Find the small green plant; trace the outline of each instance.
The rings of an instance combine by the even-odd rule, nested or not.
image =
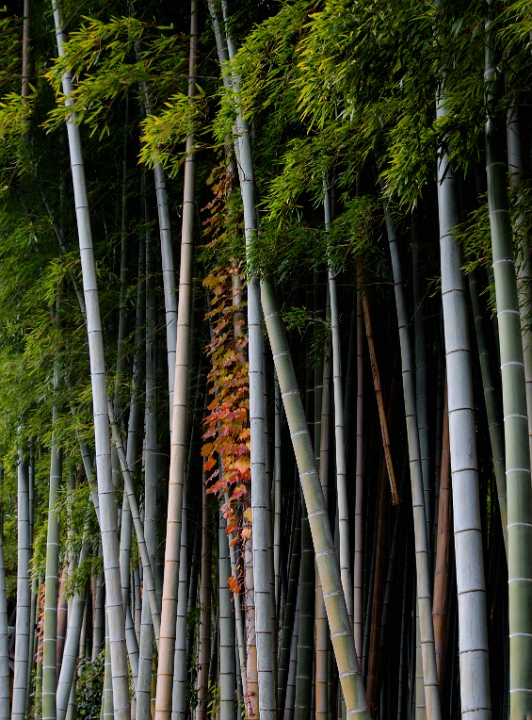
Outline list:
[[[104,661],[105,663],[104,650],[98,654],[93,662],[84,659],[80,660],[79,665],[80,675],[77,682],[76,695],[76,707],[77,717],[87,720],[94,720],[100,718],[104,675]]]

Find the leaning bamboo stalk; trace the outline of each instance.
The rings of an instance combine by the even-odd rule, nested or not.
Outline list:
[[[348,716],[365,718],[369,717],[366,700],[345,598],[343,594],[339,566],[335,552],[333,539],[320,481],[316,468],[315,459],[284,327],[277,304],[274,287],[270,278],[264,278],[261,283],[263,309],[284,405],[297,462],[314,544],[319,575],[323,589],[332,642],[347,710]]]
[[[364,362],[363,345],[364,325],[362,301],[362,278],[357,275],[357,376],[357,412],[356,427],[355,504],[355,538],[354,561],[354,619],[353,624],[355,644],[357,656],[361,658],[362,650],[363,622],[363,572],[364,564],[363,545],[364,539],[363,516],[364,492]]]
[[[117,720],[130,720],[130,710],[127,659],[125,643],[124,614],[121,594],[118,549],[116,506],[112,482],[104,350],[90,218],[79,127],[74,114],[67,119],[67,125],[77,224],[87,316],[87,330],[91,363],[91,375],[97,471],[104,565],[106,580],[106,600],[110,621],[110,647],[115,716]],[[59,57],[65,54],[64,44],[66,39],[63,30],[57,0],[52,0]],[[70,72],[65,71],[62,80],[67,106],[71,105],[72,78]]]
[[[281,480],[282,479],[281,470],[281,401],[279,385],[276,377],[275,379],[275,398],[274,435],[274,544],[274,562],[275,594],[276,606],[279,607],[280,591],[281,551],[281,503],[282,499],[281,495],[282,491]]]
[[[401,263],[395,229],[386,203],[384,203],[387,231],[392,265],[395,299],[400,341],[404,400],[406,417],[414,527],[417,585],[417,595],[420,607],[420,627],[423,656],[424,681],[427,706],[427,720],[441,720],[441,706],[438,686],[432,620],[432,607],[430,570],[423,490],[423,485],[416,404],[416,398],[413,361],[406,306],[402,281]]]
[[[58,679],[56,694],[57,720],[65,719],[78,658],[82,625],[86,602],[86,594],[84,590],[75,595],[72,600],[62,664]],[[89,547],[88,542],[84,542],[80,553],[79,564],[83,563],[88,555]]]
[[[136,310],[134,341],[133,374],[131,388],[131,398],[128,422],[126,450],[126,462],[130,472],[134,473],[138,458],[138,439],[142,423],[141,389],[142,365],[141,361],[143,344],[141,339],[145,322],[145,306],[143,277],[145,268],[145,253],[144,240],[142,236],[139,241]],[[126,607],[129,597],[132,532],[132,517],[127,490],[123,498],[121,521],[120,550],[120,563],[121,583],[124,608]],[[115,417],[120,417],[115,399],[114,407]]]
[[[336,281],[336,272],[333,266],[329,264],[328,273],[328,285],[331,328],[331,347],[334,405],[335,464],[336,471],[337,504],[339,527],[339,538],[340,568],[344,593],[351,624],[353,621],[353,586],[351,568],[349,508],[347,495],[345,431],[344,420],[344,397],[342,381],[340,329]],[[328,186],[324,194],[325,229],[329,230],[332,220],[330,194]]]
[[[279,636],[278,667],[278,678],[277,685],[278,689],[277,704],[278,708],[284,710],[286,706],[286,697],[290,670],[291,652],[291,646],[294,629],[298,591],[298,584],[301,548],[300,528],[301,504],[297,497],[295,501],[293,529],[291,535],[291,545],[289,559],[288,584],[286,596],[286,600],[281,629]]]
[[[385,573],[388,554],[387,542],[388,532],[388,520],[386,484],[387,470],[386,463],[382,463],[377,516],[377,523],[375,543],[375,569],[373,583],[373,598],[371,610],[370,635],[368,653],[368,669],[366,689],[370,711],[373,715],[375,711],[380,680],[380,667],[382,660],[379,654],[381,649],[381,634],[385,585]],[[397,376],[399,355],[397,347],[393,363],[392,376],[386,421],[389,427],[392,423],[394,404],[397,386]]]
[[[372,373],[374,388],[377,402],[382,440],[386,465],[392,498],[392,504],[396,506],[400,502],[392,459],[388,427],[380,377],[380,373],[375,348],[370,308],[367,294],[364,289],[362,293],[362,305]],[[362,260],[359,259],[358,276],[363,285],[365,282]]]
[[[109,399],[108,406],[108,413],[112,434],[120,464],[124,483],[124,487],[128,500],[136,536],[139,553],[143,570],[143,577],[144,587],[149,599],[156,642],[158,641],[160,630],[160,613],[156,594],[151,562],[146,545],[140,514],[130,470],[114,414],[114,410]]]
[[[508,578],[509,596],[510,698],[510,717],[515,719],[532,715],[532,554],[529,550],[532,544],[532,491],[530,479],[530,457],[524,362],[512,233],[508,204],[503,142],[503,128],[499,118],[488,113],[485,131],[486,141],[486,168],[497,316],[500,336],[500,351],[504,423],[506,473],[508,502]],[[495,39],[491,20],[486,25],[486,54],[485,81],[490,111],[502,92],[500,71],[497,67],[493,45]]]
[[[183,508],[179,578],[179,585],[176,624],[176,637],[174,663],[174,679],[172,703],[172,720],[185,720],[187,709],[187,682],[188,678],[187,655],[187,618],[188,582],[188,552],[187,529],[187,508],[185,502]]]
[[[187,414],[190,358],[190,328],[192,312],[192,276],[194,227],[196,206],[195,199],[195,183],[196,165],[193,151],[195,140],[192,131],[187,138],[184,180],[180,269],[176,351],[168,494],[168,506],[163,588],[156,694],[155,720],[169,720],[171,713],[177,607],[177,593],[179,582],[180,547],[184,476],[186,469],[188,439],[187,434]],[[195,70],[197,54],[198,22],[198,10],[196,1],[191,1],[191,21],[188,94],[191,104],[196,93]]]
[[[483,316],[481,308],[477,274],[473,271],[469,276],[469,284],[479,358],[487,417],[493,465],[496,482],[503,535],[505,547],[507,553],[507,492],[505,470],[504,443],[503,432],[501,425],[495,385],[489,351],[485,335]]]
[[[56,649],[56,654],[57,674],[60,672],[68,623],[68,602],[65,596],[65,585],[68,578],[69,572],[68,566],[66,564],[61,571],[60,575],[58,588],[57,609]]]
[[[431,554],[433,550],[432,496],[430,478],[430,453],[429,449],[430,433],[428,414],[427,367],[424,320],[423,314],[424,304],[420,278],[419,263],[420,252],[416,212],[412,212],[411,216],[412,220],[412,256],[413,278],[414,326],[414,343],[417,416],[420,440],[421,461],[423,478],[425,513],[427,528],[427,537]]]
[[[155,573],[156,541],[156,495],[157,473],[157,390],[155,337],[156,323],[156,312],[154,290],[152,247],[144,172],[141,176],[141,191],[145,228],[146,279],[145,386],[145,419],[144,464],[145,487],[144,492],[144,522],[143,527],[147,553],[153,577]],[[139,671],[136,690],[137,720],[151,720],[151,702],[153,650],[154,633],[149,601],[147,597],[145,577],[144,578],[141,613],[141,626],[139,642]]]
[[[329,630],[322,587],[317,572],[316,575],[316,605],[315,614],[316,618],[315,635],[315,709],[316,720],[327,720],[328,714],[329,668]],[[330,382],[331,368],[328,349],[326,346],[322,368],[321,393],[321,403],[315,402],[315,414],[319,410],[320,416],[319,429],[315,428],[315,447],[318,442],[319,454],[316,459],[319,464],[319,470],[320,480],[325,500],[328,494],[329,452],[330,418]]]
[[[309,714],[312,690],[311,682],[312,676],[314,633],[314,609],[315,579],[314,554],[309,519],[305,508],[303,508],[301,523],[301,558],[298,593],[300,597],[299,606],[299,630],[297,648],[297,658],[295,684],[294,713],[294,720],[305,720]]]
[[[449,420],[447,402],[447,388],[445,388],[444,411],[442,443],[442,454],[440,476],[440,488],[438,512],[438,532],[437,536],[435,570],[433,604],[433,618],[438,679],[440,690],[443,696],[443,688],[446,654],[446,632],[450,583],[449,571],[450,559],[451,517],[452,496],[450,476]]]

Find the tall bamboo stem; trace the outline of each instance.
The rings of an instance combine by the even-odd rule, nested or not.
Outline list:
[[[21,449],[18,460],[17,522],[18,528],[17,585],[17,595],[16,632],[11,720],[24,720],[26,712],[29,688],[27,682],[29,646],[30,604],[31,598],[29,569],[30,555],[29,487],[28,464]]]
[[[433,604],[433,617],[437,668],[440,691],[443,697],[443,686],[446,661],[447,620],[450,585],[450,577],[449,573],[452,495],[450,481],[449,421],[447,399],[447,388],[445,388],[444,413],[439,501],[438,512],[439,510],[435,570]]]
[[[71,165],[85,299],[89,345],[96,451],[96,458],[104,566],[106,581],[106,599],[110,622],[109,642],[111,658],[115,716],[117,720],[130,720],[130,710],[124,617],[120,584],[116,508],[112,482],[104,351],[89,210],[79,126],[73,114],[67,120]],[[62,27],[58,3],[52,0],[58,52],[60,56],[64,55],[65,36]],[[67,106],[71,106],[72,77],[67,70],[62,79]]]
[[[316,554],[316,560],[324,595],[332,642],[347,710],[348,716],[369,718],[359,665],[356,655],[352,630],[343,593],[338,561],[335,553],[333,540],[312,446],[284,327],[278,307],[271,279],[266,277],[261,284],[263,309],[282,396],[300,476]]]
[[[52,442],[49,493],[48,523],[46,549],[46,579],[44,622],[42,684],[42,720],[56,720],[57,715],[56,704],[57,655],[56,650],[57,615],[58,574],[59,560],[59,514],[57,506],[62,472],[62,460],[61,449],[54,438]],[[58,383],[58,371],[57,362],[54,371],[54,385],[57,390]],[[53,427],[57,421],[57,412],[54,407],[52,421]]]
[[[10,717],[10,679],[9,656],[8,624],[7,607],[7,598],[4,551],[4,511],[0,506],[0,720],[8,720]],[[0,465],[0,493],[2,490],[4,469]]]
[[[476,717],[489,717],[491,713],[487,620],[476,442],[476,425],[473,389],[467,303],[464,284],[461,250],[454,237],[454,228],[459,221],[455,184],[448,155],[442,151],[438,161],[438,200],[443,314],[448,393],[449,435],[450,445],[456,569],[458,600],[460,670],[460,693],[463,716],[473,712]],[[440,96],[437,107],[437,117],[444,118],[447,113],[445,98]]]
[[[195,184],[196,164],[193,150],[195,139],[192,133],[187,138],[184,180],[179,295],[175,371],[168,496],[168,507],[163,589],[156,696],[155,720],[169,720],[171,713],[177,607],[177,595],[179,579],[180,542],[183,500],[183,486],[187,455],[187,415],[190,357],[190,328],[192,312],[192,277],[195,206]],[[198,9],[196,1],[191,1],[191,18],[188,95],[191,103],[196,93],[195,71],[197,54],[198,20]]]
[[[414,369],[406,306],[402,281],[402,274],[399,250],[394,228],[389,211],[385,202],[386,224],[392,264],[393,280],[400,341],[404,399],[407,428],[413,512],[417,583],[417,595],[419,602],[421,639],[423,655],[423,670],[428,720],[441,720],[441,707],[438,686],[432,620],[432,608],[430,568],[423,491],[423,483],[417,417]]]
[[[491,115],[492,105],[500,96],[502,79],[497,67],[493,44],[495,39],[491,21],[486,24],[486,55],[485,78],[490,113],[486,123],[486,166],[497,315],[500,337],[500,351],[504,423],[506,472],[508,504],[508,574],[509,600],[510,693],[510,716],[513,720],[532,715],[532,554],[528,551],[532,544],[532,491],[530,479],[530,452],[528,440],[528,420],[526,400],[526,388],[519,304],[511,226],[508,205],[505,164],[502,144],[503,128],[499,118]]]

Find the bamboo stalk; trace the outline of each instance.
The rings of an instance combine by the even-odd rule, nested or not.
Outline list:
[[[123,605],[121,595],[118,550],[116,507],[112,483],[104,351],[90,218],[79,127],[72,114],[67,120],[68,133],[78,233],[87,316],[87,328],[91,366],[91,375],[96,451],[96,457],[102,539],[106,585],[106,602],[110,619],[110,634],[109,641],[112,666],[112,679],[114,690],[114,709],[116,720],[130,720],[130,709]],[[57,0],[52,0],[59,57],[63,55],[65,39]],[[71,104],[72,81],[71,74],[67,70],[62,79],[67,106]]]
[[[56,720],[57,715],[56,706],[57,660],[56,644],[57,622],[57,608],[59,553],[59,513],[57,507],[62,471],[62,459],[61,448],[52,440],[49,494],[48,521],[46,548],[46,579],[43,644],[42,681],[42,720]],[[58,371],[57,362],[54,371],[54,385],[56,390],[58,385]],[[53,427],[57,421],[57,411],[54,407],[52,419]]]
[[[474,317],[475,330],[480,363],[492,456],[493,466],[496,481],[500,515],[506,552],[507,554],[507,492],[505,470],[504,443],[496,392],[489,352],[486,340],[478,286],[478,277],[473,271],[469,276],[469,285]]]
[[[352,629],[347,610],[330,526],[320,482],[316,469],[314,453],[308,430],[284,327],[277,305],[274,289],[270,278],[264,278],[261,283],[263,309],[284,405],[297,462],[311,529],[321,583],[323,588],[333,647],[338,667],[348,715],[364,718],[368,717],[367,705],[354,644]]]
[[[383,446],[388,477],[390,485],[391,499],[392,504],[396,506],[400,502],[392,459],[389,435],[379,370],[374,343],[371,315],[367,294],[364,290],[362,293],[362,305],[372,373],[373,381],[377,402]],[[365,280],[362,262],[359,259],[358,274],[359,279],[364,287]]]
[[[442,151],[438,159],[438,201],[444,330],[448,392],[449,433],[450,441],[456,571],[458,600],[460,672],[460,698],[463,713],[474,712],[476,717],[490,717],[491,703],[489,681],[489,658],[482,537],[480,510],[476,440],[476,425],[467,308],[460,246],[454,239],[454,228],[459,221],[458,201],[451,164],[447,153]],[[445,118],[447,111],[446,99],[442,94],[437,101],[437,118]]]
[[[233,610],[231,606],[231,594],[227,583],[231,575],[230,549],[226,529],[226,524],[223,514],[219,511],[218,546],[218,593],[219,615],[219,651],[220,720],[236,720],[237,716],[236,707],[235,646],[235,627]]]
[[[391,257],[395,297],[401,352],[403,386],[408,442],[412,499],[414,522],[414,539],[416,562],[417,586],[417,595],[420,605],[420,627],[423,656],[423,670],[428,720],[441,720],[441,706],[438,686],[432,620],[432,605],[426,520],[425,515],[421,461],[417,417],[415,386],[413,374],[414,370],[406,307],[402,282],[402,272],[399,251],[395,231],[387,205],[384,203],[387,231]]]
[[[355,503],[355,538],[354,561],[354,636],[357,655],[360,659],[362,652],[363,620],[363,585],[364,551],[363,544],[364,540],[363,515],[364,491],[364,364],[363,345],[364,323],[363,316],[361,278],[357,274],[357,406],[356,432]]]
[[[209,666],[211,651],[211,586],[212,538],[210,527],[212,520],[208,504],[206,472],[203,467],[202,476],[202,486],[201,540],[200,585],[200,613],[197,689],[198,702],[196,707],[195,716],[196,720],[206,720],[207,714]]]
[[[510,697],[510,718],[515,719],[532,715],[532,555],[529,551],[532,541],[532,491],[530,479],[530,450],[528,440],[528,418],[526,400],[526,389],[521,326],[512,234],[508,205],[506,181],[506,166],[502,144],[504,136],[501,120],[492,114],[494,102],[500,97],[502,79],[496,63],[494,48],[495,39],[491,19],[486,25],[485,81],[489,107],[485,131],[486,141],[486,166],[497,315],[500,337],[500,352],[504,423],[506,474],[508,501],[508,585],[509,591]]]
[[[433,617],[438,680],[440,691],[443,697],[444,677],[446,662],[446,632],[450,585],[449,581],[452,495],[450,478],[449,418],[447,400],[447,387],[445,387],[444,413],[440,483],[439,509],[433,602]]]
[[[11,696],[10,682],[8,625],[6,580],[5,569],[4,544],[4,514],[3,507],[0,507],[0,720],[8,720],[10,717],[10,704]],[[0,492],[2,492],[4,468],[0,465]]]
[[[30,557],[29,483],[28,466],[22,450],[19,450],[18,467],[17,471],[18,479],[17,509],[18,542],[17,565],[17,595],[16,632],[11,720],[24,720],[26,714],[28,695],[29,690],[27,680],[29,657],[29,641],[30,607],[31,598],[29,569]]]
[[[56,698],[57,720],[64,720],[67,710],[79,652],[81,631],[86,601],[86,594],[84,590],[72,598],[71,611],[69,619],[63,658],[57,684]],[[80,565],[88,557],[89,544],[84,542],[80,554],[79,561]]]
[[[195,181],[196,165],[193,151],[195,139],[191,132],[187,138],[184,182],[178,315],[171,441],[164,573],[156,696],[155,720],[169,720],[171,713],[177,607],[177,593],[179,582],[180,541],[183,500],[183,486],[187,455],[187,414],[190,360],[190,329],[192,310],[192,273],[195,207]],[[196,1],[191,1],[191,13],[188,96],[191,103],[196,92],[195,72],[197,53],[198,23],[198,9]]]

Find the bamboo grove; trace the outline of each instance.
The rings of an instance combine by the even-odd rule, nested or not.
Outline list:
[[[174,3],[146,0],[16,0],[0,10],[0,720],[104,720],[452,720],[532,719],[532,296],[530,270],[532,191],[532,21],[527,0],[492,0],[196,0]]]

